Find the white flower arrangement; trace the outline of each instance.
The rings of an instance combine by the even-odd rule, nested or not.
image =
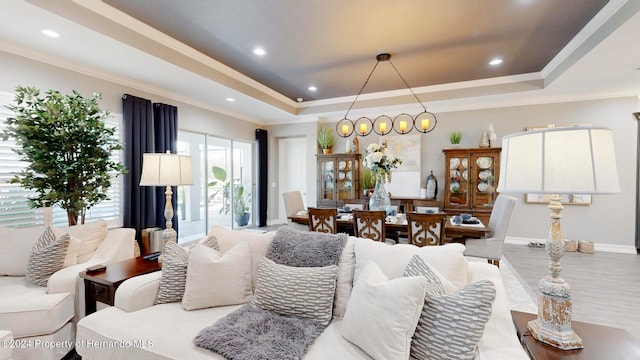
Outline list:
[[[376,174],[380,175],[385,182],[391,182],[391,170],[396,168],[402,164],[402,160],[394,156],[388,148],[387,140],[380,145],[376,143],[371,144],[366,148],[365,157],[363,161],[363,165],[371,170]]]

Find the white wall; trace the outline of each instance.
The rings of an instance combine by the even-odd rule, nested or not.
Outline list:
[[[112,82],[81,74],[5,52],[0,51],[0,67],[3,71],[0,77],[0,92],[12,93],[17,85],[28,86],[34,86],[44,91],[50,89],[58,90],[63,93],[69,93],[73,90],[78,90],[83,96],[90,96],[93,92],[102,93],[101,107],[113,113],[122,113],[122,95],[126,93],[148,99],[154,102],[162,102],[178,107],[179,129],[230,138],[254,141],[256,125],[248,122],[205,110],[164,97],[135,89]]]

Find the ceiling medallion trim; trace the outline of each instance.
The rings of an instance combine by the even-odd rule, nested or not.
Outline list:
[[[345,115],[336,125],[336,133],[340,136],[345,138],[354,133],[361,136],[366,136],[374,132],[379,135],[386,135],[393,131],[399,134],[407,134],[414,130],[423,133],[428,133],[434,130],[437,124],[437,119],[434,113],[429,112],[391,61],[391,54],[387,53],[381,53],[376,56],[376,62]],[[367,117],[361,117],[354,121],[348,118],[349,113],[365,88],[380,62],[386,62],[387,60],[389,63],[419,104],[421,105],[424,111],[414,117],[405,113],[400,114],[392,118],[386,115],[380,115],[373,120]]]

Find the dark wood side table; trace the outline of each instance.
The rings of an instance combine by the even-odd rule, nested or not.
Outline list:
[[[161,270],[161,264],[156,260],[146,260],[141,257],[139,257],[108,264],[105,270],[97,272],[88,273],[85,271],[79,273],[80,277],[84,279],[85,291],[85,308],[86,316],[96,311],[96,302],[98,301],[113,306],[114,304],[115,293],[118,286],[128,279],[137,276]]]
[[[583,341],[584,348],[576,350],[561,350],[538,341],[532,336],[527,328],[528,321],[535,319],[537,315],[515,311],[511,311],[513,320],[521,343],[531,359],[536,360],[573,359],[578,360],[599,360],[610,359],[623,360],[640,359],[640,341],[631,336],[627,330],[576,321],[572,321],[572,328]]]

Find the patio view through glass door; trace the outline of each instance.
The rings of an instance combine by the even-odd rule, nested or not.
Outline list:
[[[178,187],[178,202],[179,242],[183,242],[200,239],[205,236],[213,225],[218,225],[229,228],[235,228],[254,225],[255,221],[253,216],[255,185],[254,147],[253,143],[182,131],[178,133],[178,154],[191,155],[194,174],[194,186]]]

